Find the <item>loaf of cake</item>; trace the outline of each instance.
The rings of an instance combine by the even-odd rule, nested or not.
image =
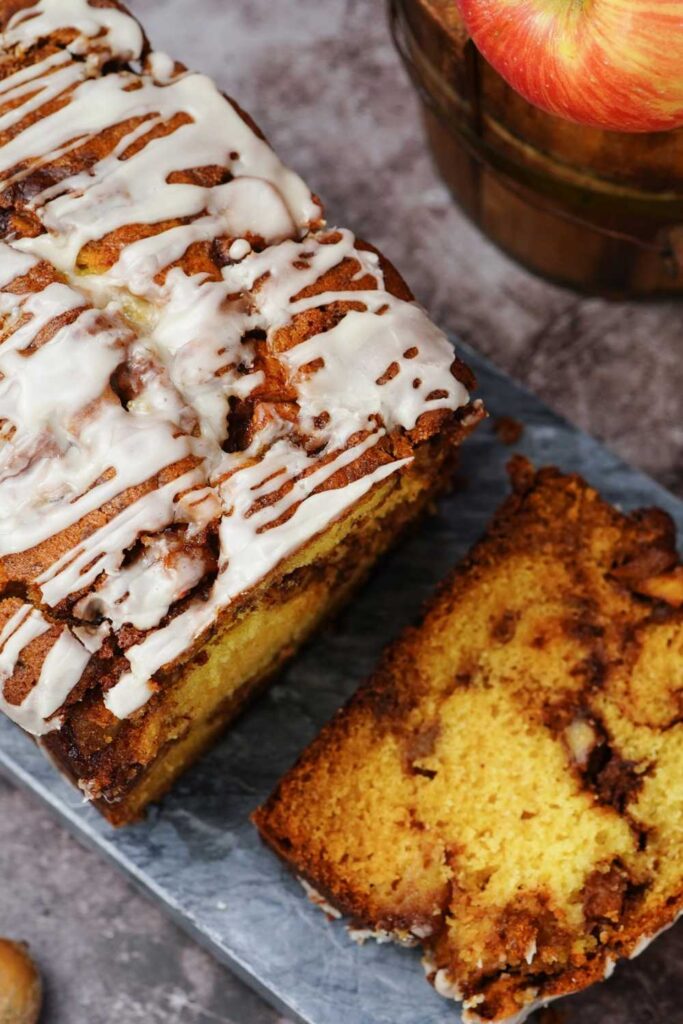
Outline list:
[[[316,901],[348,916],[357,939],[371,935],[423,946],[426,973],[440,994],[463,1000],[465,1022],[522,1021],[537,1006],[609,976],[618,960],[635,956],[683,911],[683,567],[677,559],[672,521],[656,509],[625,516],[608,505],[582,480],[548,468],[537,473],[521,458],[513,467],[514,492],[496,516],[486,535],[442,586],[418,628],[411,629],[387,651],[374,675],[325,729],[254,817],[260,832],[305,883]]]
[[[418,306],[398,274],[372,247],[325,223],[319,200],[276,157],[248,116],[207,79],[151,48],[137,21],[119,5],[105,0],[1,0],[0,19],[0,704],[5,714],[25,729],[115,824],[132,820],[201,751],[325,616],[346,599],[380,555],[448,483],[459,443],[484,412],[469,396],[472,376]]]

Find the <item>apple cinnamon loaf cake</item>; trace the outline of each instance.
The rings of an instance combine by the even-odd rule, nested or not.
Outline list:
[[[534,1007],[607,977],[620,958],[635,956],[683,911],[683,569],[677,557],[672,521],[657,509],[623,516],[580,479],[548,468],[536,474],[522,459],[513,466],[514,493],[498,513],[485,537],[441,588],[418,628],[409,630],[386,654],[374,675],[322,733],[254,817],[263,836],[324,903],[351,917],[353,929],[424,946],[426,971],[439,993],[464,1000],[466,1021],[522,1021]]]
[[[0,704],[116,824],[131,820],[204,748],[325,615],[347,597],[383,551],[447,483],[459,442],[484,413],[470,398],[471,376],[386,260],[346,230],[326,228],[320,203],[297,176],[282,165],[248,117],[207,79],[150,48],[139,23],[119,5],[103,0],[2,0],[0,15]]]

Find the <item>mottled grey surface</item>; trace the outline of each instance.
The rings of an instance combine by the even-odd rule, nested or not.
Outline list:
[[[141,0],[136,6],[156,43],[210,73],[250,109],[281,153],[315,185],[327,203],[330,220],[348,224],[385,248],[438,321],[472,343],[589,431],[606,439],[626,457],[683,495],[681,306],[674,303],[631,305],[584,299],[531,278],[486,243],[457,213],[434,175],[422,143],[414,100],[388,39],[380,0],[230,0]],[[28,938],[40,960],[49,985],[45,1024],[213,1024],[274,1024],[278,1017],[191,941],[97,855],[82,850],[38,801],[0,781],[0,932]],[[133,833],[132,848],[154,835],[153,868],[168,856],[168,837],[186,837],[209,858],[204,883],[212,921],[220,929],[232,915],[219,908],[231,886],[224,869],[240,848],[225,851],[235,834],[231,824],[252,804],[339,697],[314,677],[315,650],[291,671],[289,688],[277,687],[205,766],[181,787],[162,815]],[[568,1024],[681,1024],[683,929],[672,932],[607,985],[565,1005]],[[263,851],[253,848],[258,869],[270,874],[251,902],[265,892],[266,924],[277,936],[285,919],[272,917],[270,900],[283,900],[312,941],[314,959],[321,947],[333,950],[350,983],[370,993],[378,964],[391,962],[414,975],[414,954],[369,949],[350,951],[339,928],[329,928],[306,906]],[[372,645],[354,650],[354,666],[339,684],[348,689],[369,665],[374,648],[387,633],[388,620],[377,597],[407,564],[416,567],[409,592],[399,592],[401,616],[408,617],[433,578],[433,556],[449,533],[443,517],[385,570],[357,610],[326,637],[341,652],[355,638],[359,613],[370,614]],[[250,770],[246,742],[266,715],[272,716],[283,738],[277,757],[255,774]],[[424,1003],[408,1024],[452,1018],[417,977],[412,978]],[[478,522],[494,495],[474,488],[460,497]],[[205,779],[208,819],[192,819],[200,780]],[[281,983],[287,984],[292,962],[285,935],[276,942],[282,952]],[[531,434],[539,459],[551,438],[540,427]],[[335,1005],[333,1023],[361,1024]],[[470,464],[480,458],[483,442],[471,451]],[[77,815],[77,795],[66,798]]]

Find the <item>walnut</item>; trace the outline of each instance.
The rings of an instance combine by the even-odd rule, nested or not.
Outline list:
[[[28,952],[28,948],[25,943],[0,938],[0,1024],[37,1024],[42,1002],[42,986],[38,971]]]

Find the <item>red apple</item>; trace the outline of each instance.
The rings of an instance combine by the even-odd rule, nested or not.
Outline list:
[[[635,132],[667,130],[683,125],[683,3],[678,0],[457,0],[464,22],[476,46],[498,73],[527,100],[543,109],[573,121],[605,129]]]

